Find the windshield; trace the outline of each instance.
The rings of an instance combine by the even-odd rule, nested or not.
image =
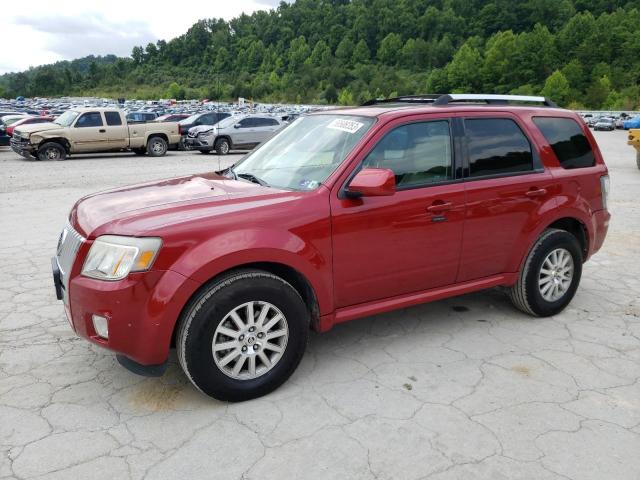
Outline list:
[[[319,187],[340,164],[369,129],[374,122],[374,118],[340,115],[314,115],[299,118],[234,167],[233,172],[237,175],[250,175],[259,179],[269,185],[278,188],[294,190],[313,190]]]
[[[231,116],[226,118],[219,121],[216,126],[220,128],[225,128],[230,126],[241,120],[243,118],[235,117]]]
[[[25,116],[22,116],[18,117],[6,117],[3,119],[3,123],[7,126],[9,126],[21,120],[23,120],[27,118],[29,118]]]
[[[202,114],[194,114],[180,121],[179,124],[185,125],[194,123],[200,116]]]
[[[64,127],[66,127],[70,126],[79,114],[79,113],[75,111],[69,110],[58,117],[54,122],[55,123]]]

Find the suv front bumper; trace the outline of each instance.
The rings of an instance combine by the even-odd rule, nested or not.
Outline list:
[[[29,158],[35,153],[35,147],[27,141],[23,141],[18,138],[17,140],[15,136],[10,139],[10,146],[13,151],[20,155],[24,157]]]
[[[187,136],[185,140],[185,145],[192,149],[213,149],[213,141],[214,137],[200,137],[202,136],[191,137]]]

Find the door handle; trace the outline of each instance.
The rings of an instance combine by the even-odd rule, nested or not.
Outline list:
[[[99,133],[106,133],[106,130],[104,129],[99,129]]]
[[[427,211],[431,213],[438,213],[442,212],[447,211],[453,208],[453,204],[450,202],[438,201],[438,200],[434,202],[428,208],[427,206]]]
[[[525,195],[529,197],[540,197],[546,195],[547,191],[545,188],[536,188],[534,187],[527,191]]]

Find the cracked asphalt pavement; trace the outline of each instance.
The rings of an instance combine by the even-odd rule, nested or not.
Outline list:
[[[219,168],[219,157],[175,152],[158,159],[129,155],[75,156],[64,162],[29,162],[0,147],[0,470],[0,479],[17,478],[165,479],[178,478],[431,479],[639,480],[640,474],[640,174],[635,165],[635,151],[626,144],[626,131],[595,133],[610,169],[612,187],[610,232],[602,250],[585,265],[581,287],[572,303],[561,315],[535,320],[515,310],[501,291],[491,290],[339,325],[326,335],[311,334],[309,348],[298,370],[282,388],[261,399],[238,404],[221,403],[200,394],[186,379],[172,354],[170,368],[162,378],[141,378],[119,367],[112,354],[77,338],[65,320],[62,304],[55,299],[49,263],[69,209],[81,195],[116,186]]]

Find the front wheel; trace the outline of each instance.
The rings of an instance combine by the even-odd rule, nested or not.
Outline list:
[[[188,305],[180,320],[176,342],[179,361],[186,375],[197,388],[207,395],[223,401],[243,401],[262,396],[274,390],[287,380],[299,363],[305,350],[309,331],[309,313],[301,296],[289,283],[277,276],[261,270],[240,270],[221,277],[204,288]]]
[[[566,231],[557,229],[548,229],[541,236],[531,250],[526,260],[517,282],[511,289],[509,293],[513,304],[522,311],[535,316],[546,317],[558,314],[570,303],[579,285],[582,269],[582,256],[580,244],[574,235]]]
[[[228,140],[224,138],[220,138],[222,139],[218,139],[215,143],[215,149],[217,154],[220,155],[226,155],[229,153],[230,149],[230,145]]]
[[[146,150],[149,156],[156,157],[162,156],[166,154],[168,148],[168,144],[163,138],[159,137],[151,137],[148,141]]]
[[[57,143],[53,142],[47,142],[38,149],[37,158],[42,161],[49,160],[64,160],[66,157],[66,151],[63,146]]]

